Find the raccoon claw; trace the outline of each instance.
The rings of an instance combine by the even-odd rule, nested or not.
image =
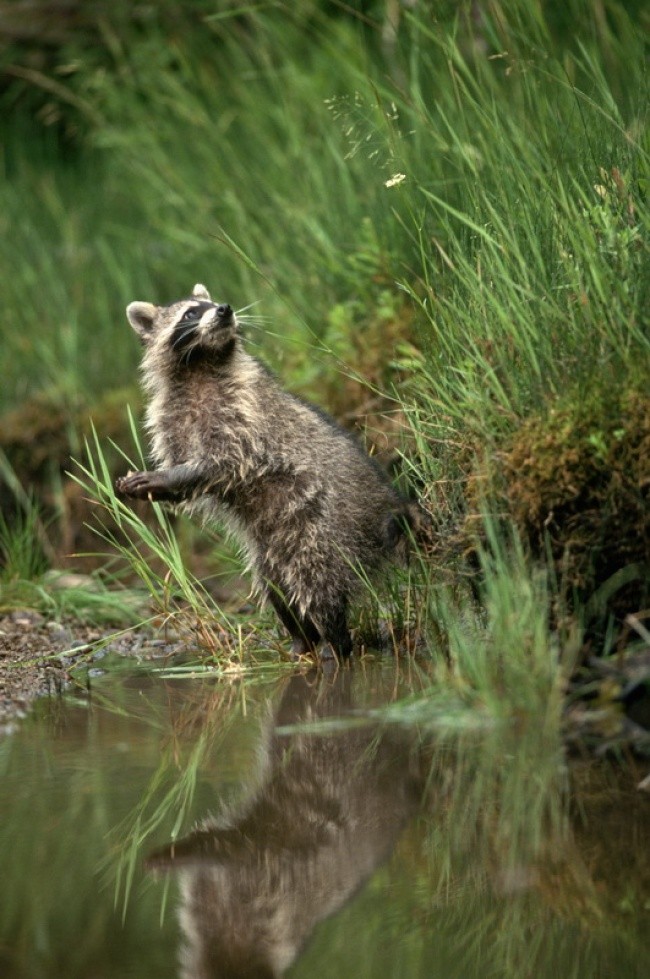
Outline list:
[[[320,659],[323,664],[328,663],[338,663],[339,657],[331,643],[326,642],[321,646],[320,653]]]
[[[141,499],[149,499],[155,487],[152,485],[151,474],[147,472],[134,472],[121,477],[117,478],[115,482],[115,489],[118,494],[125,496]]]
[[[310,652],[312,647],[309,644],[305,639],[301,637],[293,638],[290,651],[290,659],[293,661],[297,661]]]

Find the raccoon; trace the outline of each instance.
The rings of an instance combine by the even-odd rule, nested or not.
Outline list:
[[[228,303],[214,303],[204,285],[196,284],[190,297],[160,307],[149,302],[132,302],[127,308],[127,319],[143,343],[142,379],[150,398],[146,418],[156,469],[126,475],[116,480],[116,490],[125,497],[171,502],[208,521],[221,521],[243,545],[257,592],[268,598],[293,640],[292,653],[295,658],[324,644],[323,655],[347,658],[353,649],[347,622],[348,605],[364,576],[373,574],[390,556],[395,557],[408,538],[413,504],[397,492],[387,475],[352,436],[320,409],[283,389],[267,367],[244,349],[239,320]]]

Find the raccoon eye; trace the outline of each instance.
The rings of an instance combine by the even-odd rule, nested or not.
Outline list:
[[[199,307],[191,307],[184,312],[181,318],[181,322],[183,322],[196,319],[199,312]]]

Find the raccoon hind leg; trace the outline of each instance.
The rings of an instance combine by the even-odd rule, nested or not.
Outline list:
[[[326,645],[323,651],[323,658],[328,658],[333,652],[337,659],[348,659],[352,652],[352,638],[347,625],[347,596],[339,595],[336,601],[327,607],[320,610],[318,616],[314,616],[321,624],[321,632]]]
[[[301,616],[296,607],[286,600],[278,590],[271,587],[268,590],[268,597],[282,623],[289,633],[292,639],[291,655],[295,658],[314,649],[320,641],[320,632],[309,616]]]

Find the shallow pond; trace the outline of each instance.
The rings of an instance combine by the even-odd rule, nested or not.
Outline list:
[[[635,790],[632,763],[614,768],[583,762],[567,767],[558,736],[531,718],[508,730],[458,722],[435,723],[416,711],[408,724],[386,724],[377,709],[418,688],[418,677],[393,665],[358,666],[335,675],[287,675],[255,680],[170,677],[123,671],[92,679],[89,695],[42,701],[18,731],[0,741],[0,975],[5,979],[204,976],[435,977],[633,977],[650,975],[650,802]]]

